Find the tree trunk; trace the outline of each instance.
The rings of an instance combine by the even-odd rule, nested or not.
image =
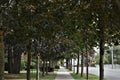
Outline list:
[[[80,55],[78,51],[78,53],[77,60],[78,58],[77,63],[77,70],[76,74],[79,74],[79,57]]]
[[[74,59],[73,66],[74,72],[75,74],[75,60],[77,59]]]
[[[0,30],[0,80],[4,80],[4,48],[3,35],[3,31]],[[1,25],[0,24],[0,26],[1,26]]]
[[[66,62],[66,67],[68,70],[69,64],[69,59],[67,57]]]
[[[49,67],[51,67],[51,61],[49,59],[48,63],[49,61]]]
[[[72,59],[70,59],[70,71],[72,71]]]
[[[46,72],[46,75],[48,75],[48,66],[47,61],[45,61],[46,65],[46,70],[45,68]]]
[[[13,72],[12,68],[13,70],[13,56],[12,47],[10,45],[8,48],[8,63],[7,67],[8,69],[8,73],[12,73]]]
[[[51,63],[51,67],[54,68],[54,64],[52,60]]]
[[[120,11],[120,1],[119,0],[115,0],[116,3]]]
[[[104,80],[104,48],[105,42],[104,35],[104,31],[103,27],[101,27],[101,31],[100,40],[100,58],[99,62],[100,70],[100,80]]]
[[[81,61],[81,77],[83,77],[83,73],[84,67],[84,55],[82,51],[81,56],[82,56]]]
[[[20,54],[19,52],[17,56],[14,52],[14,62],[13,67],[14,65],[13,69],[14,67],[13,72],[15,74],[19,74],[20,72],[21,59],[21,52]]]
[[[45,60],[43,60],[42,72],[42,76],[45,76]]]
[[[51,59],[49,62],[49,66],[53,68],[53,61]]]
[[[27,80],[30,80],[30,70],[31,58],[31,41],[30,41],[27,47],[28,49],[27,62]]]
[[[85,30],[86,34],[86,41],[85,46],[86,44],[86,80],[88,80],[88,70],[89,72],[88,68],[89,64],[87,63],[89,63],[88,56],[88,35],[87,31],[89,30]]]
[[[68,63],[68,68],[70,71],[71,64],[69,63],[71,63],[69,58]]]
[[[39,62],[40,58],[38,54],[36,58],[37,58],[36,70],[37,68],[36,73],[36,80],[39,80]]]
[[[13,47],[9,46],[8,51],[8,73],[19,74],[20,73],[20,69],[21,59],[21,53],[17,53],[17,56],[15,52],[14,54]]]

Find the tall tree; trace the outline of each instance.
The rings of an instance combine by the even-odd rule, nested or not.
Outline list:
[[[4,80],[4,48],[3,35],[3,31],[0,30],[0,80]],[[0,24],[0,26],[1,26],[1,25]]]
[[[3,36],[4,36],[3,27],[2,16],[3,12],[2,14],[3,10],[2,12],[1,8],[0,6],[0,80],[4,80],[4,45]],[[1,5],[1,4],[0,3],[0,5]]]

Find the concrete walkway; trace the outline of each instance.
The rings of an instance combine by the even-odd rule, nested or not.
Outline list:
[[[57,75],[55,79],[56,80],[74,80],[70,74],[64,67],[60,67],[60,68],[57,73]]]

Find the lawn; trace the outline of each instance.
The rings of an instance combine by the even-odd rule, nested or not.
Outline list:
[[[8,79],[12,80],[16,80],[23,79],[24,80],[25,79],[26,80],[26,73],[14,74],[9,74],[5,73],[5,79],[10,80]],[[55,79],[57,70],[53,71],[55,72],[49,72],[48,75],[43,76],[45,77],[41,76],[41,72],[40,75],[40,80],[54,80]],[[31,80],[36,80],[36,73],[31,72]]]
[[[71,76],[76,80],[86,80],[86,74],[82,75],[84,76],[82,78],[79,73],[78,75],[74,73],[71,73]],[[93,74],[89,74],[89,80],[99,80],[99,77]],[[107,80],[106,78],[105,80]]]

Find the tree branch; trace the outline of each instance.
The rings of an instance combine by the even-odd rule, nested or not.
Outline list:
[[[115,0],[116,3],[120,11],[120,1],[119,0]]]

